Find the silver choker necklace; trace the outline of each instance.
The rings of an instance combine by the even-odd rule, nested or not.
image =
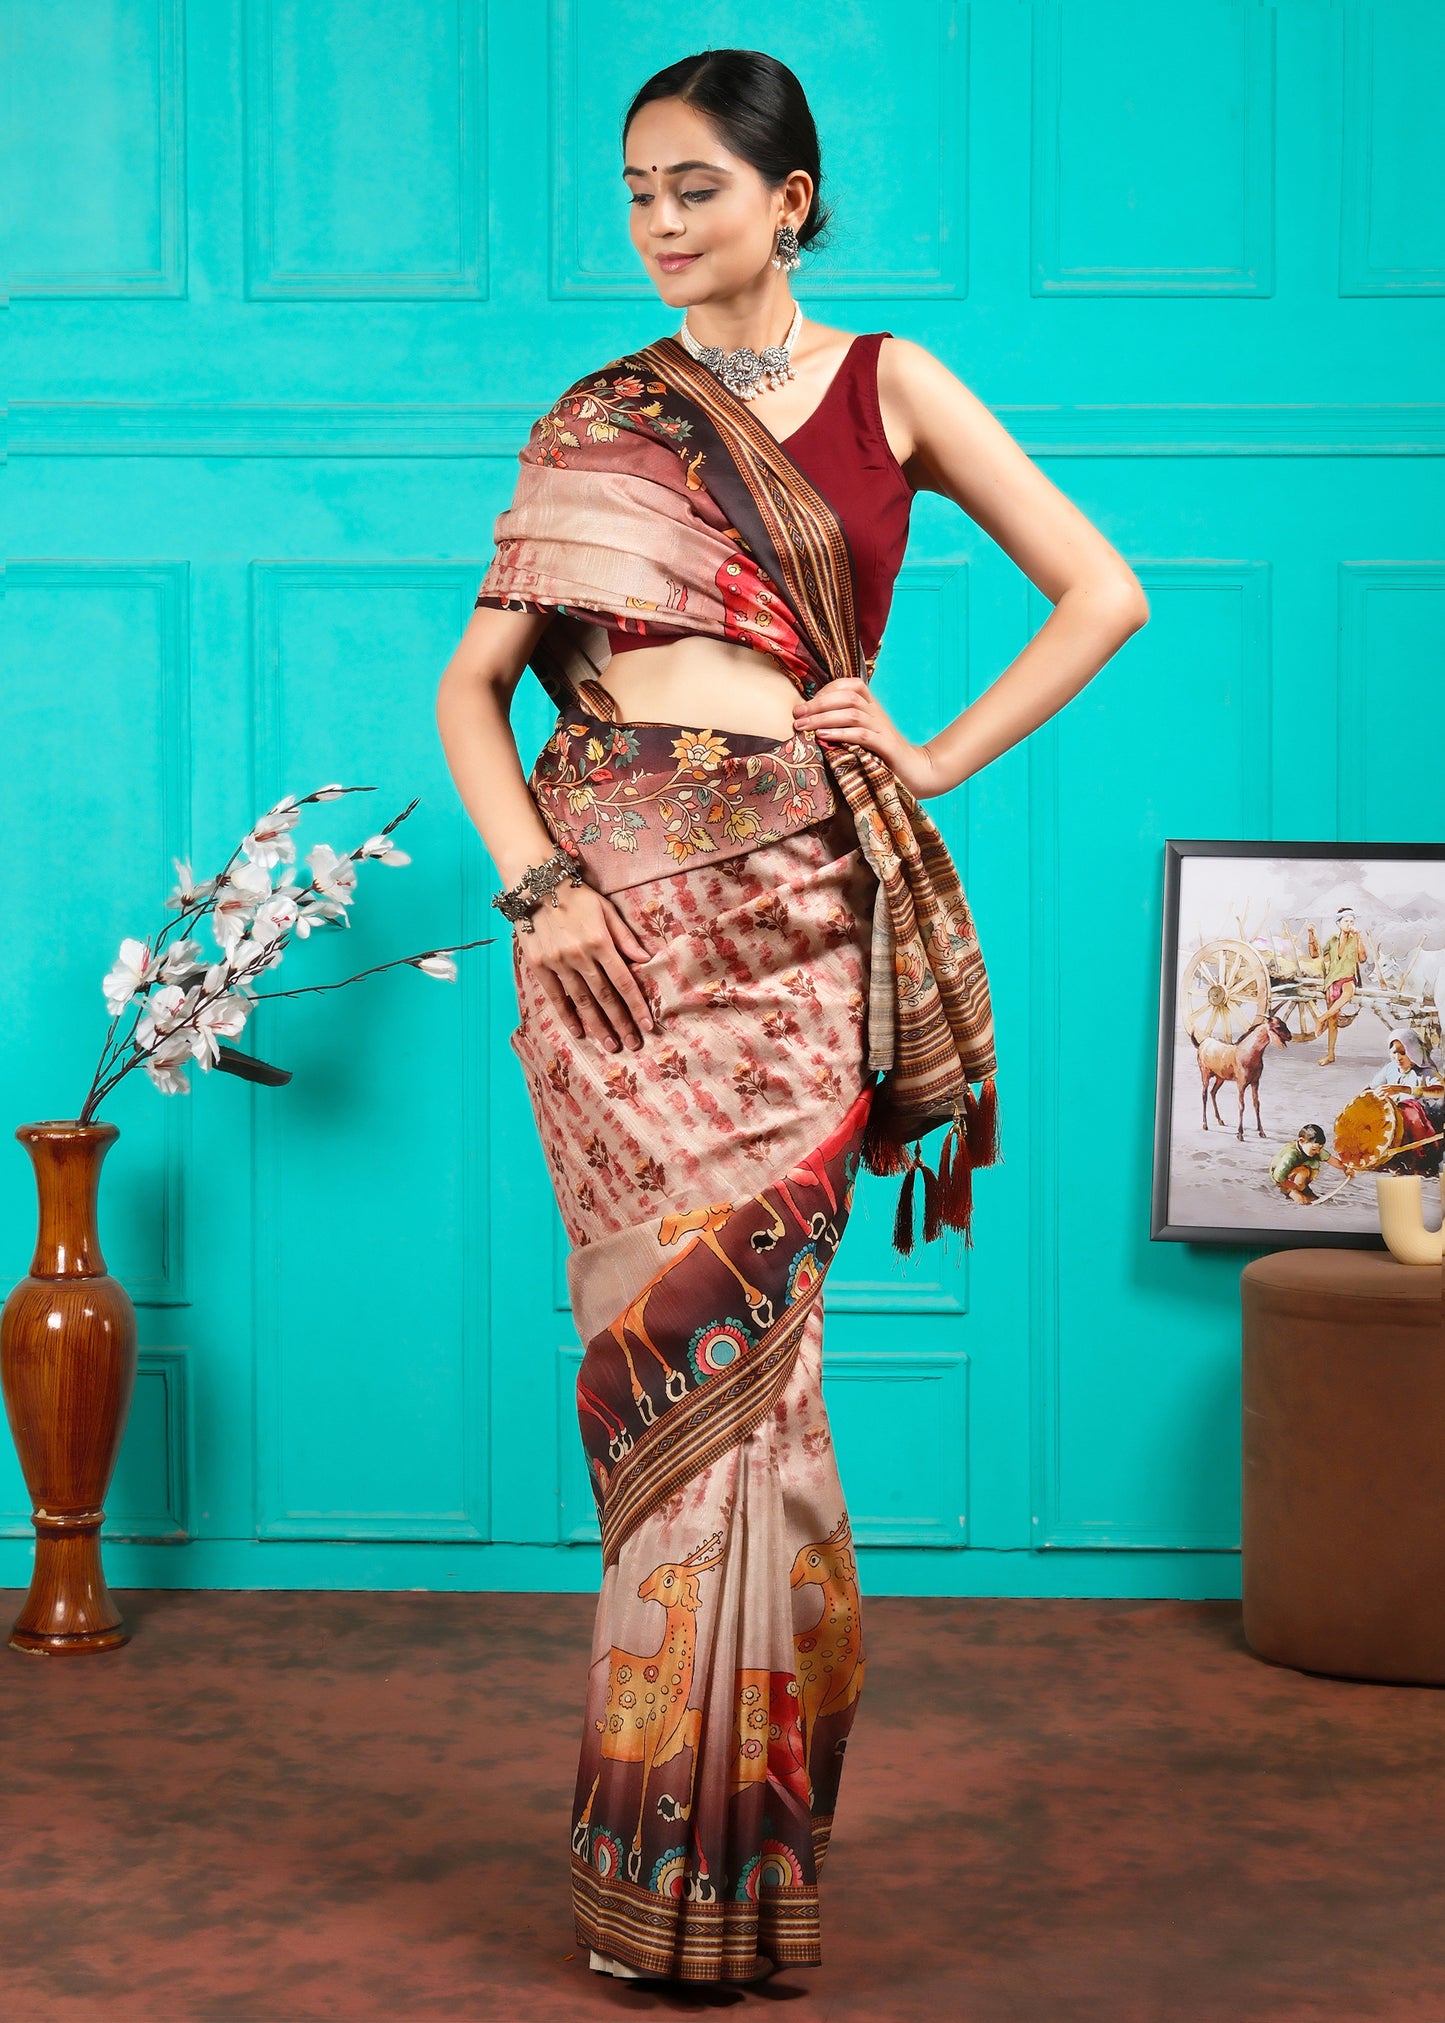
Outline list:
[[[766,346],[759,355],[746,345],[727,353],[719,345],[703,346],[691,335],[685,318],[678,334],[679,339],[690,355],[701,363],[740,399],[751,400],[758,391],[774,389],[793,377],[791,353],[803,321],[802,306],[797,304],[790,328],[783,344]]]

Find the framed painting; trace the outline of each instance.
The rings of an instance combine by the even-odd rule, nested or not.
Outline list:
[[[1200,1242],[1381,1247],[1375,1173],[1439,1174],[1445,1121],[1445,844],[1169,840],[1166,845],[1151,1238]]]

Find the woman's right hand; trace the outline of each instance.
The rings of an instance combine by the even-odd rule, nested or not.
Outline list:
[[[656,1020],[628,964],[647,961],[650,957],[612,900],[589,885],[564,883],[543,899],[531,914],[532,932],[519,924],[514,930],[515,942],[535,971],[560,1020],[574,1039],[586,1038],[607,1051],[642,1048],[645,1032],[656,1030]]]

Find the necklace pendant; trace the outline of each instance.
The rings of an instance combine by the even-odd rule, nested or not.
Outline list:
[[[791,365],[791,351],[802,322],[802,305],[796,305],[793,320],[784,344],[765,346],[760,355],[746,345],[727,353],[719,346],[703,346],[695,339],[684,321],[678,334],[685,350],[715,376],[739,399],[752,400],[759,390],[773,390],[794,376]]]

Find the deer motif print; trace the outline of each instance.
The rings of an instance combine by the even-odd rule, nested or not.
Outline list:
[[[661,1644],[654,1653],[635,1653],[613,1645],[609,1655],[609,1684],[602,1719],[594,1724],[601,1734],[601,1758],[642,1765],[637,1821],[628,1860],[628,1878],[636,1880],[640,1872],[643,1822],[652,1770],[673,1760],[685,1747],[693,1751],[686,1802],[679,1804],[667,1793],[657,1800],[660,1815],[677,1821],[690,1817],[702,1708],[688,1706],[696,1652],[696,1618],[701,1605],[700,1574],[720,1564],[724,1547],[722,1533],[715,1533],[683,1560],[658,1565],[638,1587],[639,1598],[658,1602],[666,1611]],[[582,1849],[601,1777],[600,1767],[577,1825],[576,1844]]]
[[[791,1588],[816,1585],[822,1589],[822,1609],[816,1625],[794,1637],[806,1766],[811,1777],[812,1747],[818,1719],[847,1707],[862,1689],[865,1661],[861,1635],[860,1606],[849,1522],[845,1513],[825,1540],[803,1546],[795,1557],[790,1578]]]
[[[771,1780],[791,1792],[803,1809],[810,1803],[799,1720],[799,1686],[793,1672],[774,1672],[761,1668],[744,1668],[735,1673],[736,1747],[730,1788],[734,1795]]]

